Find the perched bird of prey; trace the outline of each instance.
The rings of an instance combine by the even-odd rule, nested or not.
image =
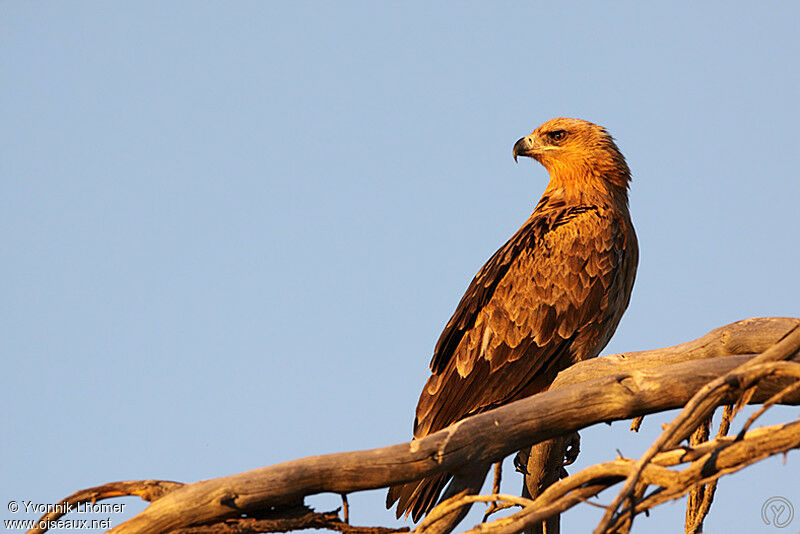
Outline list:
[[[422,438],[467,417],[548,389],[558,372],[579,361],[597,356],[609,341],[629,303],[638,261],[638,245],[628,208],[629,167],[612,138],[603,127],[579,119],[557,118],[547,122],[515,143],[512,156],[532,157],[549,171],[550,182],[530,217],[476,274],[438,340],[430,366],[432,373],[419,398],[414,425],[414,438]],[[387,508],[397,502],[397,516],[410,513],[415,521],[432,509],[451,475],[444,474],[391,487],[387,497]]]

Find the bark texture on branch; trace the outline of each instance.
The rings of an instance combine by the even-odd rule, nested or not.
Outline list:
[[[607,531],[619,508],[625,500],[630,498],[638,482],[638,476],[655,454],[669,448],[675,447],[690,435],[704,419],[711,416],[717,407],[732,396],[736,399],[734,413],[750,401],[762,379],[772,376],[793,377],[782,388],[782,392],[775,392],[776,398],[787,398],[791,392],[796,394],[800,372],[797,364],[785,362],[797,356],[800,349],[800,325],[796,325],[774,344],[751,360],[736,367],[733,371],[708,382],[683,408],[678,416],[667,426],[659,437],[637,462],[637,469],[630,473],[623,488],[611,504],[606,507],[606,513],[594,533],[599,534]],[[766,400],[768,404],[776,401],[771,398]]]
[[[753,318],[721,327],[694,341],[660,349],[617,354],[596,359],[571,368],[558,376],[551,389],[580,382],[591,377],[623,371],[631,371],[682,362],[726,356],[759,353],[766,350],[797,323],[793,319],[771,318]],[[544,489],[559,479],[561,456],[554,450],[558,441],[543,441],[532,447],[527,467],[528,473],[525,478],[527,493],[535,497]],[[558,532],[557,517],[549,519],[549,528],[543,530],[542,525],[535,525],[525,534],[552,534]],[[631,427],[638,430],[641,418]]]
[[[740,437],[725,437],[706,442],[695,448],[683,447],[663,452],[655,456],[642,474],[642,482],[661,487],[636,503],[636,512],[641,513],[661,503],[679,498],[688,492],[690,488],[715,481],[721,476],[734,472],[772,455],[800,447],[800,421],[788,424],[759,428]],[[615,460],[591,466],[554,484],[532,503],[524,504],[522,510],[512,515],[487,523],[480,524],[463,534],[515,534],[528,527],[546,519],[596,495],[623,480],[636,469],[636,461],[628,458],[619,458]],[[626,517],[620,517],[607,532],[616,532],[625,528]],[[666,468],[686,464],[680,471]],[[452,508],[464,503],[444,503]]]
[[[191,525],[212,522],[254,511],[298,505],[305,496],[323,492],[345,493],[383,487],[432,475],[443,471],[462,472],[466,466],[486,466],[530,445],[604,421],[626,419],[683,406],[706,383],[730,371],[763,351],[800,323],[797,318],[748,319],[717,329],[697,340],[669,348],[610,356],[580,363],[561,373],[549,391],[464,420],[423,439],[377,449],[310,457],[225,477],[186,484],[156,500],[144,511],[110,531],[117,533],[162,532]],[[761,403],[789,383],[783,379],[761,383],[749,402]],[[800,404],[800,391],[781,400],[785,404]]]

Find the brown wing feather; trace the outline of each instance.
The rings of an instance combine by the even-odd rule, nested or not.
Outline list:
[[[443,369],[431,377],[420,396],[415,431],[418,438],[441,429],[468,415],[513,400],[545,369],[557,371],[575,362],[595,355],[602,347],[590,354],[585,348],[574,353],[571,345],[580,333],[584,339],[594,330],[603,330],[607,323],[608,291],[614,280],[620,258],[614,245],[622,246],[619,224],[606,213],[581,207],[560,209],[531,219],[522,229],[528,235],[515,235],[510,242],[528,244],[519,248],[501,279],[493,283],[494,291],[486,303],[476,312],[470,328],[461,334],[459,343],[451,355],[437,354]],[[591,262],[598,266],[590,271],[584,267]]]
[[[430,365],[431,369],[434,373],[442,372],[447,363],[456,351],[463,337],[464,333],[473,327],[478,314],[493,296],[498,284],[505,276],[509,268],[521,251],[530,247],[530,241],[535,233],[533,228],[534,222],[532,217],[491,257],[475,276],[466,290],[453,315],[443,330],[437,342]]]
[[[628,220],[612,210],[593,206],[550,205],[544,196],[533,215],[507,243],[498,250],[474,278],[438,341],[431,364],[433,373],[420,395],[413,433],[417,439],[442,429],[471,414],[480,412],[546,389],[561,369],[583,359],[596,356],[611,336],[627,304],[634,279],[621,272],[631,270],[620,262],[636,265],[635,241],[627,242],[633,231]],[[391,488],[387,500],[387,506],[399,499],[398,516],[409,510],[415,521],[431,508],[448,478],[440,476]]]

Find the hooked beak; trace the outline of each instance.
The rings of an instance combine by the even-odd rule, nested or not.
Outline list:
[[[534,148],[531,136],[527,136],[520,139],[514,144],[513,151],[513,157],[516,163],[518,156],[529,157],[533,157],[534,153]]]

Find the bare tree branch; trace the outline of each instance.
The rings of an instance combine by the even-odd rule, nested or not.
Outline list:
[[[763,353],[730,372],[710,382],[694,395],[675,420],[668,427],[637,463],[637,468],[630,473],[622,490],[612,503],[598,526],[595,530],[595,534],[600,534],[607,531],[615,513],[624,500],[633,492],[639,474],[656,453],[667,448],[673,447],[688,436],[699,423],[710,415],[726,395],[736,391],[743,391],[741,398],[745,396],[752,397],[754,390],[747,391],[753,386],[766,374],[771,372],[776,367],[765,364],[791,358],[800,350],[800,325],[796,325],[777,342]]]
[[[119,481],[81,490],[65,498],[54,506],[52,511],[44,515],[37,521],[37,525],[50,523],[56,521],[67,513],[75,505],[86,503],[95,503],[101,500],[126,496],[137,496],[148,502],[152,502],[173,490],[183,486],[180,482],[157,480],[142,480],[138,481]],[[28,534],[41,534],[47,530],[38,526],[28,531]]]
[[[295,509],[281,510],[274,518],[269,516],[274,514],[266,514],[262,517],[235,518],[209,525],[182,528],[172,532],[176,534],[256,534],[261,533],[284,532],[306,529],[325,529],[340,532],[344,534],[390,534],[404,532],[408,532],[408,528],[393,529],[382,527],[368,527],[354,526],[339,518],[337,510],[319,513],[303,506]]]
[[[666,501],[680,498],[692,487],[718,479],[722,475],[734,472],[769,456],[800,447],[800,421],[788,424],[758,429],[748,433],[741,439],[733,437],[720,438],[707,442],[695,449],[687,447],[673,449],[656,455],[640,473],[640,479],[649,484],[659,486],[663,489],[654,493],[637,503],[635,513],[640,513]],[[638,469],[637,462],[631,459],[620,458],[612,461],[592,466],[554,484],[532,503],[511,516],[476,526],[464,534],[515,534],[530,525],[540,522],[553,514],[560,513],[579,503],[624,480]],[[615,532],[624,522],[624,516],[616,516],[609,528],[609,532]],[[682,471],[674,471],[666,468],[684,463],[689,464]]]
[[[706,485],[701,485],[690,490],[687,502],[685,530],[685,534],[702,534],[704,520],[710,511],[717,485],[716,480]],[[690,438],[690,446],[695,447],[708,440],[710,434],[711,418],[695,431]],[[734,413],[732,405],[724,406],[723,414],[716,438],[727,436]],[[636,500],[641,499],[641,494]]]
[[[753,360],[744,373],[735,374],[735,385],[753,389],[751,403],[767,402],[794,382],[792,363],[770,362],[776,351],[768,348],[800,324],[798,318],[749,319],[717,329],[695,341],[663,349],[615,355],[582,362],[560,373],[551,390],[469,418],[422,439],[382,448],[306,458],[225,477],[176,486],[135,517],[111,530],[116,533],[165,532],[212,525],[247,518],[263,520],[264,510],[274,514],[276,520],[302,505],[303,497],[323,492],[345,493],[377,488],[446,472],[457,474],[483,469],[482,480],[491,464],[523,448],[605,421],[627,419],[683,406],[704,386]],[[666,438],[648,462],[621,459],[597,467],[592,476],[580,473],[556,483],[536,498],[536,513],[524,510],[524,525],[535,524],[578,503],[641,470],[638,476],[650,484],[676,489],[680,483],[707,483],[717,478],[692,471],[694,463],[678,475],[656,463],[678,443]],[[745,459],[742,453],[716,475],[746,466],[749,458],[772,452],[778,444],[791,448],[793,441],[787,440],[757,442],[763,449]],[[735,403],[742,398],[741,387],[713,387],[715,405]],[[782,404],[800,404],[800,391],[793,389],[778,399]],[[664,498],[661,494],[649,495],[633,507],[630,513],[638,513],[644,504]],[[485,530],[499,521],[520,526],[519,519],[502,518],[480,527]],[[727,448],[708,452],[720,458],[738,444],[725,442]],[[688,418],[674,436],[693,431]],[[748,443],[760,430],[754,430],[739,442]],[[674,490],[660,492],[667,496],[678,493]],[[708,443],[721,444],[720,438]],[[476,481],[469,481],[472,492]]]

